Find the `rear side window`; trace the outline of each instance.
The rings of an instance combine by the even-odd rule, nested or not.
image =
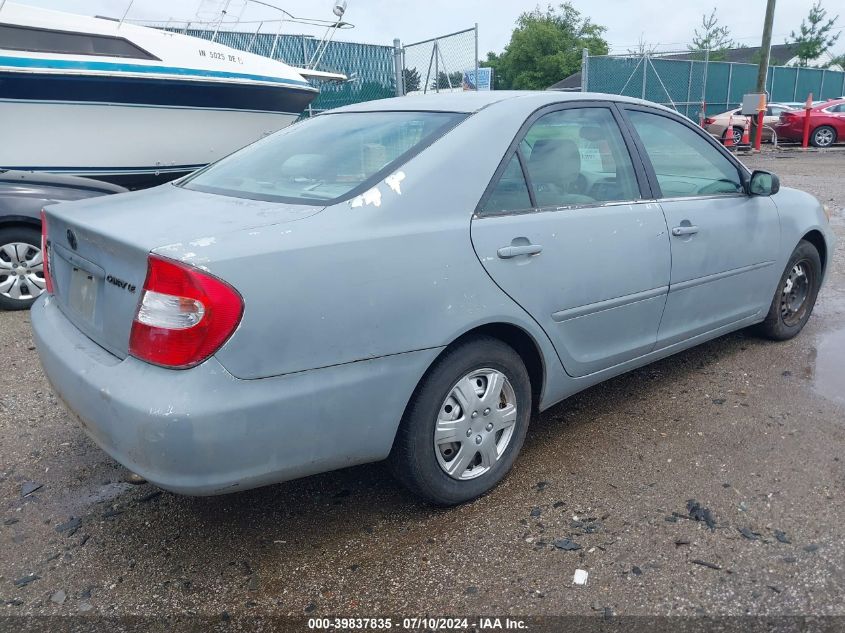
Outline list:
[[[68,32],[55,30],[25,27],[0,24],[0,49],[59,54],[106,56],[153,60],[159,59],[124,38],[103,35]]]
[[[631,157],[615,118],[609,109],[601,107],[584,107],[559,110],[543,115],[532,124],[520,142],[518,152],[513,157],[481,208],[482,213],[493,214],[530,208],[533,193],[533,205],[539,208],[567,207],[639,200],[641,196]],[[523,164],[531,189],[530,194],[522,168]]]
[[[196,173],[181,184],[186,188],[236,197],[307,204],[330,204],[370,187],[442,135],[467,116],[462,113],[434,112],[398,112],[362,112],[327,114],[296,124],[244,148]]]
[[[538,207],[552,207],[635,200],[641,198],[633,165],[620,130],[611,112],[605,108],[568,108],[542,116],[530,127],[520,147],[526,159],[526,167]]]
[[[526,209],[530,209],[532,205],[528,189],[518,157],[515,153],[481,210],[484,214],[493,214]]]
[[[709,142],[684,124],[668,117],[629,109],[628,115],[645,148],[654,170],[663,197],[689,197],[707,195],[734,194],[742,192],[743,187],[737,167],[715,147]]]

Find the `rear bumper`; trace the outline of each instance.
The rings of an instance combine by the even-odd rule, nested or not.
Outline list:
[[[773,126],[779,140],[801,141],[803,137],[803,122],[797,126],[793,124],[777,124]]]
[[[721,138],[727,128],[727,124],[717,123],[719,122],[704,126],[704,130],[713,136]]]
[[[88,435],[117,461],[161,488],[182,494],[199,495],[222,494],[385,458],[389,453],[400,418],[419,379],[440,350],[424,350],[271,378],[243,381],[230,375],[214,358],[191,370],[175,371],[153,366],[131,357],[121,360],[93,343],[64,317],[50,297],[44,296],[33,306],[31,317],[35,341],[45,373],[59,396],[79,419]]]

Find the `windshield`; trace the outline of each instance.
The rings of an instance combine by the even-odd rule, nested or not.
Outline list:
[[[359,112],[322,115],[296,124],[251,145],[199,171],[179,184],[185,188],[237,197],[308,204],[327,204],[363,191],[438,138],[467,115],[459,113],[429,112]]]

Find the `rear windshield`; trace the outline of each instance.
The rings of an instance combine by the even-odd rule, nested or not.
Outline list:
[[[364,112],[322,115],[296,124],[251,145],[213,164],[182,181],[181,187],[236,197],[307,204],[330,204],[364,191],[442,135],[467,115],[459,113],[429,112]]]

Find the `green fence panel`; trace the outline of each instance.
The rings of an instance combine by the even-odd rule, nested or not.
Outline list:
[[[702,101],[706,96],[703,91],[706,75],[707,65],[704,61],[689,60],[690,89],[689,92],[690,96],[689,103],[683,111],[684,115],[694,120],[698,121],[703,114],[702,109]]]
[[[730,65],[723,64],[709,63],[707,71],[706,104],[708,113],[714,114],[723,112],[729,109],[731,101],[730,94],[733,84],[732,69]]]
[[[794,101],[805,101],[809,94],[813,94],[813,100],[820,99],[821,80],[823,72],[821,69],[807,68],[798,68],[798,78],[796,86],[796,92]]]
[[[589,60],[589,91],[609,93],[640,97],[644,67],[640,58],[624,58],[596,57]]]
[[[686,104],[691,100],[690,95],[692,88],[689,62],[680,60],[667,60],[648,58],[649,73],[645,98],[656,102],[674,104]],[[700,91],[700,81],[698,87]]]
[[[713,114],[724,112],[741,104],[743,96],[756,91],[758,65],[708,61],[701,59],[672,59],[670,55],[653,55],[648,57],[629,55],[625,56],[598,56],[588,58],[585,90],[639,97],[666,105],[694,120],[699,119],[702,99],[706,102],[706,113]],[[771,102],[803,102],[811,92],[815,100],[845,97],[845,72],[824,69],[771,66],[766,79]]]
[[[791,67],[772,67],[769,72],[771,79],[769,86],[772,102],[792,102],[796,100],[796,80],[798,73],[798,69]]]
[[[835,73],[827,70],[822,71],[821,85],[818,98],[819,100],[836,99],[845,96],[845,73]],[[838,74],[843,74],[843,79],[838,78]]]

